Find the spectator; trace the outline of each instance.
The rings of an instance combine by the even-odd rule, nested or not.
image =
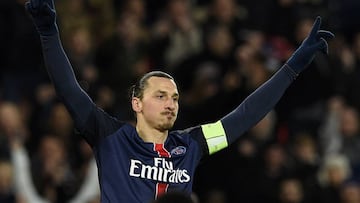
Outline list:
[[[342,203],[355,203],[360,202],[360,187],[358,182],[354,181],[350,181],[349,183],[345,183],[341,188],[340,194],[341,202]]]
[[[149,63],[147,54],[148,48],[148,35],[146,29],[135,14],[125,11],[117,19],[114,33],[103,41],[96,49],[95,58],[95,64],[99,70],[99,78],[103,78],[99,82],[109,88],[114,93],[109,95],[115,96],[115,106],[110,110],[118,117],[125,120],[134,120],[132,112],[128,110],[129,105],[127,95],[128,95],[128,91],[127,87],[131,85],[140,75],[149,70]]]
[[[326,121],[323,125],[321,133],[321,137],[320,143],[323,143],[322,149],[324,156],[331,154],[344,154],[349,160],[355,176],[359,175],[357,171],[360,166],[360,158],[359,154],[360,146],[360,130],[359,117],[358,113],[356,109],[343,103],[341,99],[337,98],[333,98],[329,103],[328,112],[327,116]]]
[[[280,182],[279,191],[279,202],[282,203],[305,203],[305,195],[303,190],[303,186],[299,180],[297,179],[296,179],[289,178],[285,179]]]
[[[317,180],[317,184],[311,188],[312,193],[309,193],[310,201],[320,203],[336,203],[340,202],[340,192],[341,186],[352,176],[352,172],[349,161],[345,156],[337,154],[333,154],[325,157],[321,166],[318,172]]]
[[[155,66],[160,68],[165,67],[164,70],[168,72],[173,72],[177,65],[190,56],[199,53],[202,49],[202,34],[197,22],[194,18],[191,8],[191,1],[187,0],[171,0],[166,3],[165,9],[154,24],[151,35],[154,40],[152,44],[152,52],[151,56],[154,60]]]
[[[9,161],[0,161],[0,202],[5,203],[22,203],[20,202],[20,198],[16,193],[15,188],[13,182],[13,178],[15,175],[13,172],[13,168],[11,162]]]

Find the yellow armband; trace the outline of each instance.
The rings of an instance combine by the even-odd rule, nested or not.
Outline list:
[[[225,132],[222,124],[221,121],[216,121],[218,122],[202,125],[201,124],[202,131],[207,143],[209,151],[209,154],[212,154],[228,146],[228,144]]]

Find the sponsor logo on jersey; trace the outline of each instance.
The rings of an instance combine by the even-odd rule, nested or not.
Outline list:
[[[183,146],[179,146],[177,147],[172,150],[171,151],[171,155],[174,156],[174,155],[177,156],[184,155],[186,152],[186,148]]]
[[[172,161],[168,161],[164,158],[158,157],[160,158],[154,158],[154,165],[147,165],[143,163],[139,160],[133,159],[130,160],[130,164],[129,175],[133,177],[137,177],[145,179],[149,179],[157,181],[159,181],[167,183],[185,183],[190,181],[190,176],[187,170],[185,169],[174,169]]]

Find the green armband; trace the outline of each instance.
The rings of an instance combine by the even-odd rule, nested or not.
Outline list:
[[[228,144],[225,132],[223,127],[221,121],[216,121],[218,122],[202,125],[201,124],[202,131],[207,143],[209,151],[209,154],[212,154],[228,146]]]

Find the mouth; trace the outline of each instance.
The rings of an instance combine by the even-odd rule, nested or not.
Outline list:
[[[163,112],[162,115],[163,115],[170,119],[176,117],[176,114],[173,112]]]

